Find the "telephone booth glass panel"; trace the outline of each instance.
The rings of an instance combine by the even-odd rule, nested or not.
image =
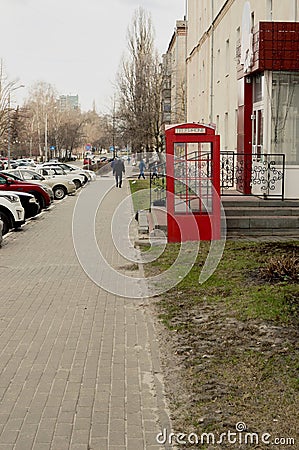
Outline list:
[[[212,211],[213,203],[213,198],[211,186],[212,164],[211,166],[212,154],[212,143],[194,143],[174,143],[174,195],[175,201],[174,210],[176,214],[181,214],[207,213]]]

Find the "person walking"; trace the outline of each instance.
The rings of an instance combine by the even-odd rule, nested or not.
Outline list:
[[[138,179],[140,179],[142,175],[143,179],[145,179],[144,171],[146,167],[145,163],[144,163],[143,159],[141,159],[139,165],[139,172]]]
[[[122,177],[124,173],[125,175],[125,168],[123,160],[119,158],[117,158],[114,160],[113,169],[113,174],[115,177],[116,183],[116,187],[122,188]]]
[[[154,178],[158,178],[158,166],[157,162],[155,162],[152,168],[151,179],[153,180]]]

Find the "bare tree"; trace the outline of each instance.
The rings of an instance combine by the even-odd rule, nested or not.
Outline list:
[[[45,82],[39,81],[31,88],[28,101],[26,102],[25,107],[30,112],[32,133],[34,133],[37,138],[38,153],[41,159],[47,158],[47,143],[49,123],[51,112],[55,106],[57,94],[56,91],[52,85]]]
[[[92,145],[93,149],[94,148],[101,152],[102,148],[107,148],[111,145],[112,141],[112,136],[110,123],[109,116],[105,115],[101,115],[97,114],[95,110],[86,113],[86,122],[83,130],[85,139]]]
[[[117,83],[119,99],[119,108],[118,115],[122,122],[123,134],[130,140],[133,150],[140,151],[143,149],[149,150],[158,144],[158,140],[160,124],[160,104],[161,78],[157,53],[154,47],[154,32],[150,14],[140,7],[135,13],[131,25],[128,29],[128,55],[123,60],[118,76]]]
[[[11,126],[10,121],[11,117],[13,114],[14,110],[11,106],[11,93],[19,87],[17,80],[10,81],[6,75],[4,69],[2,60],[0,60],[0,144],[4,145],[3,144],[6,139],[7,141],[7,133]]]
[[[86,114],[82,114],[79,110],[69,108],[64,111],[64,121],[60,128],[61,146],[61,150],[64,150],[64,154],[62,155],[66,160],[70,158],[72,153],[74,149],[82,145],[84,138],[84,127],[87,122],[87,118]]]

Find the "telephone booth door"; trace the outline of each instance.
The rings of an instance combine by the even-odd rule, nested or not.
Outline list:
[[[165,132],[166,136],[166,172],[167,194],[167,218],[168,242],[178,242],[200,240],[209,240],[220,239],[220,138],[210,126],[192,123],[188,123],[167,127]]]

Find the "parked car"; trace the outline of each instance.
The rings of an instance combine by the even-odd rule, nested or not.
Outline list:
[[[50,177],[54,177],[58,178],[62,177],[66,178],[74,183],[77,189],[83,186],[85,180],[83,176],[76,172],[74,173],[68,173],[63,170],[60,166],[54,165],[46,165],[37,169],[37,172],[46,178]]]
[[[94,172],[90,170],[82,169],[78,167],[68,163],[64,163],[58,162],[60,163],[53,164],[51,165],[60,166],[65,172],[70,173],[78,173],[83,176],[84,176],[85,182],[85,183],[89,181],[97,179],[96,178],[96,176]],[[44,163],[43,166],[49,164]]]
[[[11,168],[24,167],[30,167],[34,168],[36,165],[34,161],[30,158],[25,158],[23,159],[11,160],[10,162],[10,166]]]
[[[0,218],[3,223],[3,227],[2,232],[3,235],[7,233],[11,229],[15,228],[16,229],[20,227],[21,225],[25,223],[25,212],[23,208],[19,197],[15,193],[7,191],[0,191]]]
[[[16,195],[20,198],[20,200],[25,212],[25,219],[27,219],[36,216],[41,210],[40,206],[36,199],[34,195],[25,192],[17,191],[9,191],[12,193]]]
[[[49,186],[52,190],[54,195],[54,200],[59,200],[63,199],[67,195],[71,195],[76,193],[76,186],[74,182],[66,177],[59,177],[46,178],[36,171],[31,169],[23,168],[22,167],[17,169],[13,169],[5,171],[6,173],[10,173],[16,176],[25,181],[29,181],[33,183],[41,184],[45,184]]]
[[[87,181],[92,181],[96,180],[96,175],[93,170],[78,168],[78,167],[68,163],[66,168],[63,169],[67,171],[69,171],[68,170],[72,172],[77,171],[87,177]]]
[[[51,204],[51,196],[53,196],[53,192],[48,186],[36,184],[25,181],[19,179],[15,176],[11,174],[7,174],[2,171],[0,174],[0,190],[11,191],[17,191],[26,192],[32,194],[36,199],[41,209],[49,207]]]

